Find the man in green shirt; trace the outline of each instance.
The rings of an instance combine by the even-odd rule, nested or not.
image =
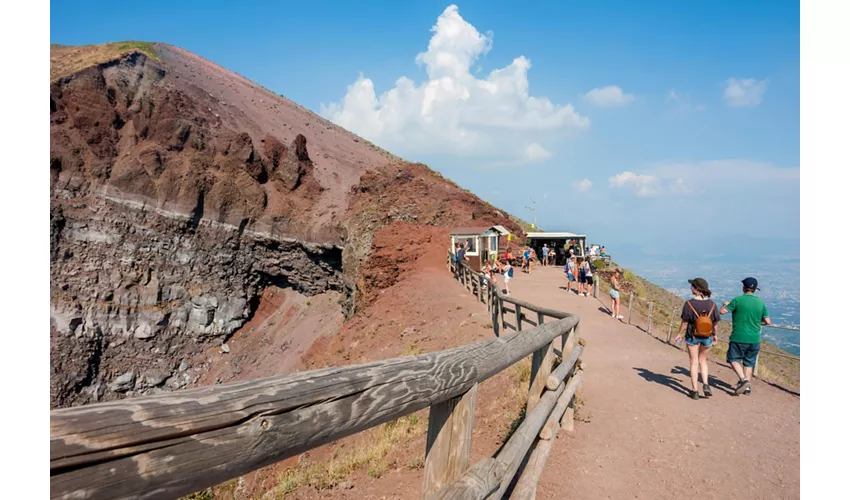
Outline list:
[[[755,278],[749,277],[742,280],[743,295],[734,298],[731,302],[725,301],[719,313],[723,314],[732,313],[733,323],[733,328],[730,338],[727,359],[739,377],[739,382],[735,390],[736,395],[743,393],[749,395],[752,391],[750,381],[760,347],[762,326],[767,326],[771,324],[768,312],[765,303],[759,298],[754,295],[758,284]]]

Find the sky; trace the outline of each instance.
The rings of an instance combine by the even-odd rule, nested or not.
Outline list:
[[[800,21],[798,1],[682,1],[537,2],[520,8],[516,2],[487,1],[441,2],[146,2],[119,7],[114,2],[52,1],[50,42],[73,45],[125,40],[161,41],[188,49],[283,95],[408,160],[423,162],[491,203],[545,229],[582,233],[610,250],[636,255],[726,253],[746,259],[761,253],[798,257],[800,221]]]

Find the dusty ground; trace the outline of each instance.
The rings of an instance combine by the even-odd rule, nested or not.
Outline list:
[[[561,431],[538,488],[538,498],[681,498],[689,495],[704,498],[799,498],[799,477],[800,397],[755,380],[751,397],[730,395],[737,378],[729,367],[711,362],[709,369],[714,388],[713,398],[694,401],[686,396],[690,386],[687,354],[613,318],[599,309],[609,304],[583,297],[558,289],[564,283],[560,269],[538,269],[530,276],[523,275],[510,284],[516,298],[581,315],[581,334],[588,342],[584,356],[589,366],[581,393],[585,406],[572,434]]]
[[[402,280],[379,293],[368,308],[344,325],[336,336],[321,336],[308,352],[299,369],[312,369],[334,365],[347,365],[444,349],[491,338],[493,333],[486,307],[453,280],[443,261],[423,259],[406,274]],[[360,468],[343,481],[350,489],[336,488],[328,490],[312,486],[300,487],[284,497],[289,498],[410,498],[418,497],[422,476],[422,460],[424,456],[427,409],[418,413],[420,419],[419,432],[403,442],[383,461],[388,469],[377,477],[370,476],[369,466]],[[523,383],[518,382],[516,370],[511,370],[489,380],[480,387],[473,445],[473,458],[478,459],[493,455],[502,443],[502,439],[520,412],[524,399]],[[374,430],[347,438],[246,476],[242,480],[239,498],[257,498],[281,485],[280,475],[287,470],[324,462],[367,444],[378,431]],[[247,370],[238,374],[238,379],[251,379],[254,372]],[[231,355],[239,353],[237,337]],[[219,498],[232,498],[229,493],[219,492]]]
[[[688,398],[689,379],[687,355],[634,327],[610,318],[600,301],[561,291],[563,275],[556,267],[518,275],[511,285],[515,297],[581,315],[581,334],[588,342],[584,357],[587,367],[574,433],[560,432],[537,491],[538,499],[675,498],[697,495],[701,498],[799,498],[799,396],[755,380],[752,395],[736,397],[730,392],[736,378],[729,368],[713,361],[709,369],[715,396],[697,401]],[[348,356],[350,363],[433,350],[489,338],[485,307],[453,280],[443,266],[424,266],[380,295],[361,322],[352,321],[334,343],[351,346],[348,351],[316,344],[306,364],[317,367],[338,362]],[[390,455],[388,471],[375,478],[363,467],[333,489],[301,487],[284,498],[400,499],[420,496],[425,425]],[[501,374],[483,385],[476,412],[473,461],[495,454],[523,402],[515,371]],[[365,433],[247,477],[242,490],[256,497],[278,485],[281,471],[328,459],[369,439],[373,434]],[[397,328],[402,321],[421,322],[419,327]],[[419,413],[423,425],[427,420],[427,410]],[[408,311],[394,317],[397,307]],[[386,318],[384,323],[368,315]],[[367,323],[378,329],[362,329]]]

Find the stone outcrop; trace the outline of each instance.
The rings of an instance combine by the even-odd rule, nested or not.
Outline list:
[[[333,246],[308,245],[260,234],[246,234],[238,228],[203,221],[196,227],[182,218],[172,218],[105,199],[94,198],[55,203],[51,211],[51,324],[54,336],[62,338],[60,345],[75,341],[81,345],[75,349],[52,349],[53,367],[63,366],[62,372],[54,374],[54,401],[57,405],[102,399],[104,384],[109,392],[122,393],[159,387],[179,368],[180,361],[208,345],[220,344],[249,319],[265,286],[287,287],[309,296],[329,290],[346,291],[349,287],[341,269],[341,250]],[[133,370],[147,375],[130,378],[123,376]],[[90,360],[78,364],[69,357]],[[85,392],[79,386],[95,388]]]

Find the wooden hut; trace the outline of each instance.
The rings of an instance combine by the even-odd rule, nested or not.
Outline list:
[[[457,243],[467,243],[467,248],[466,255],[468,259],[468,264],[472,269],[477,271],[481,270],[483,263],[493,259],[493,256],[499,255],[500,245],[500,239],[510,234],[503,226],[491,226],[487,227],[461,227],[450,230],[451,243],[450,248],[453,252]]]

